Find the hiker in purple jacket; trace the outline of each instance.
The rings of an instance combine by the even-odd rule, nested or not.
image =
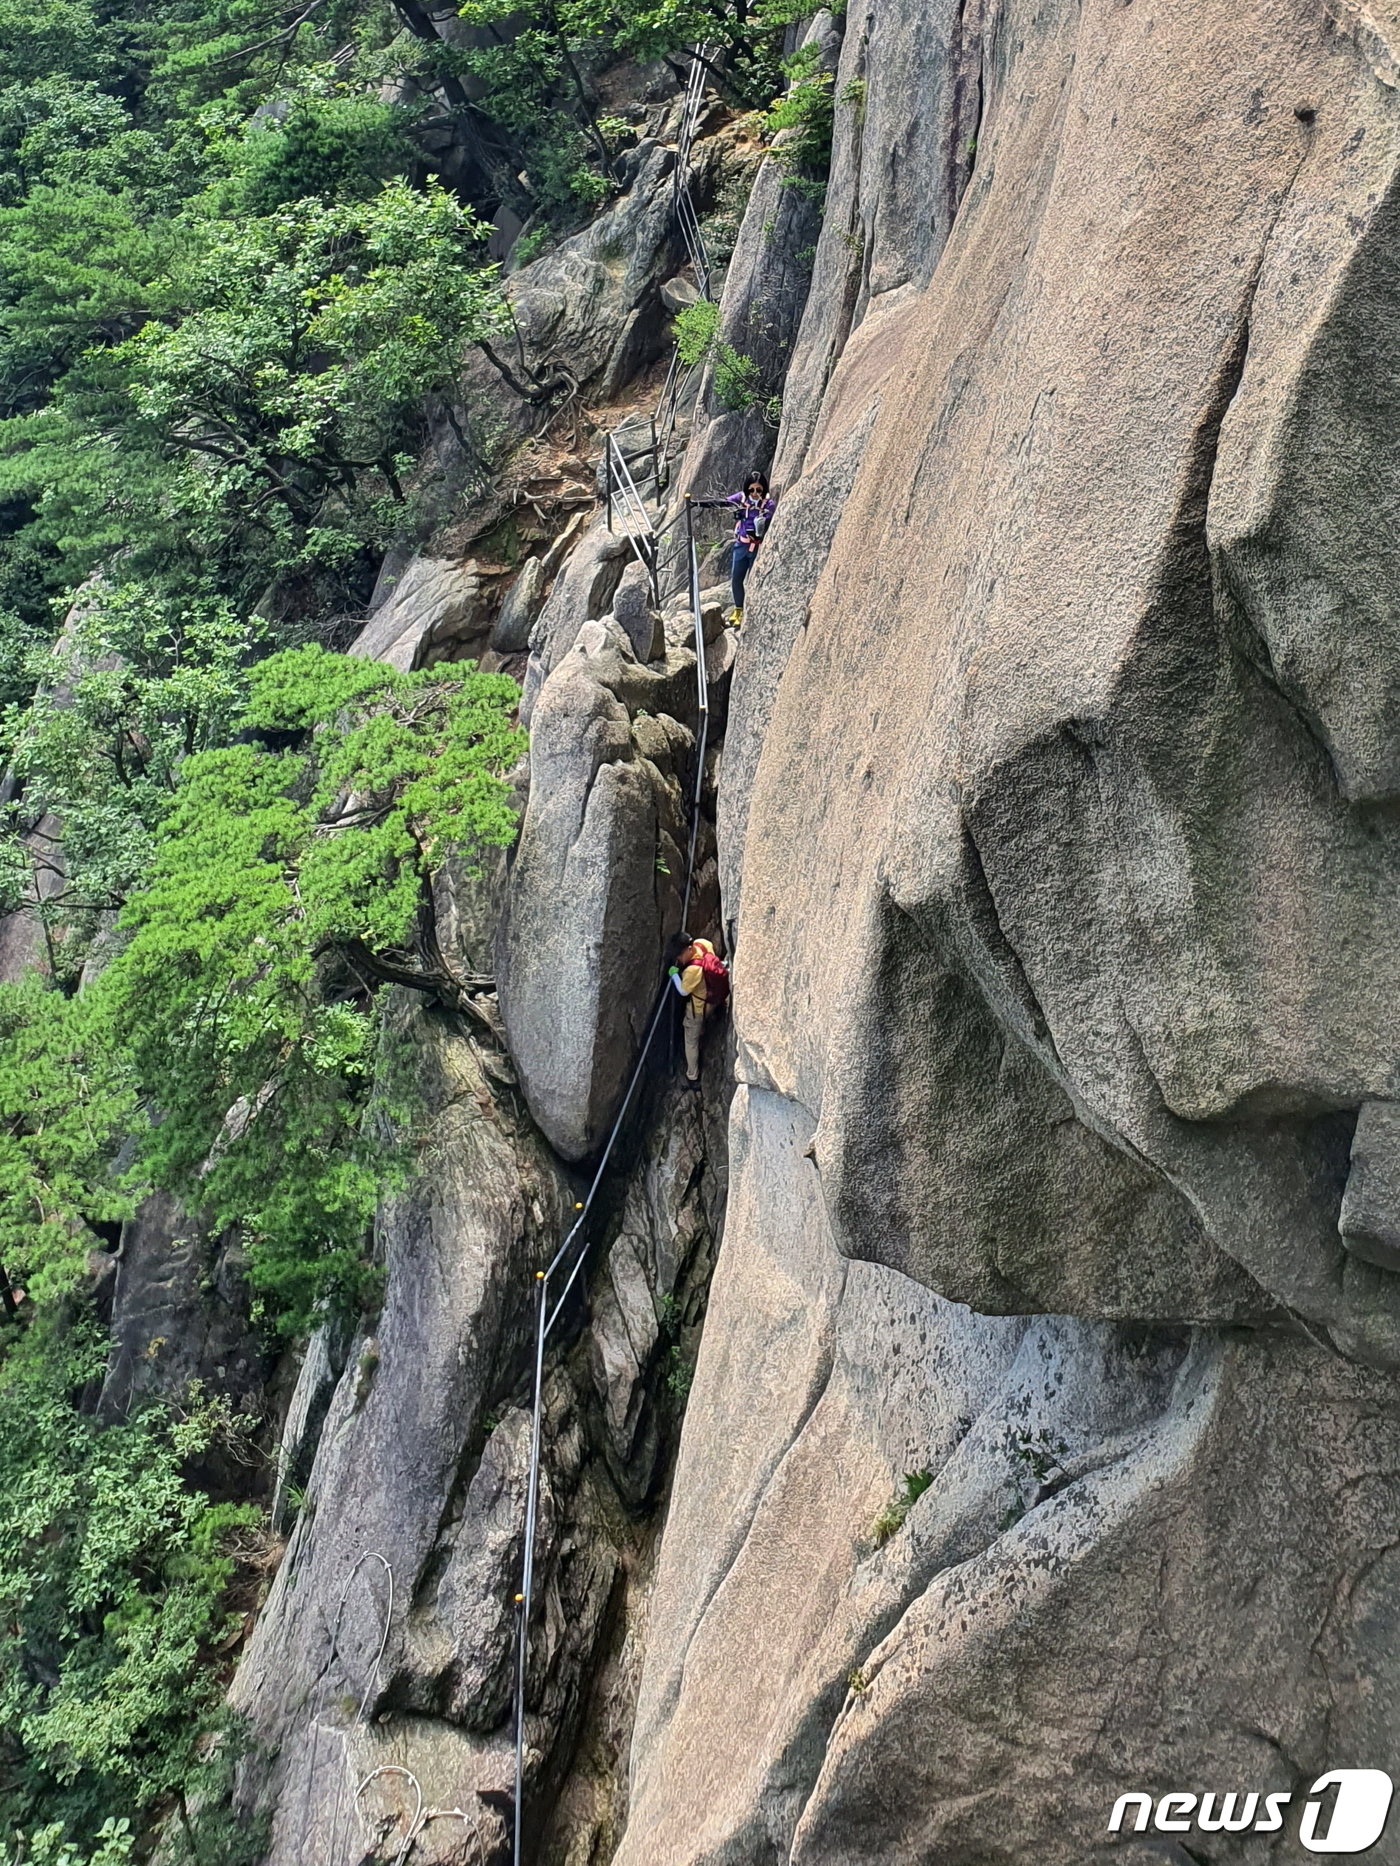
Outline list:
[[[744,604],[744,585],[757,553],[760,541],[767,529],[775,508],[775,499],[770,495],[767,478],[762,472],[753,471],[746,478],[743,491],[729,495],[724,503],[737,509],[731,561],[731,585],[734,607],[730,620],[736,627],[741,620]]]

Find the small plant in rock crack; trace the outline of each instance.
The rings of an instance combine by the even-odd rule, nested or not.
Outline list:
[[[901,1528],[912,1506],[933,1482],[932,1473],[925,1469],[906,1473],[901,1486],[892,1499],[884,1506],[871,1525],[869,1534],[873,1547],[879,1548],[891,1539]]]
[[[674,1292],[665,1292],[657,1300],[656,1307],[658,1323],[664,1333],[673,1334],[679,1329],[681,1318],[681,1306]]]
[[[688,1398],[694,1375],[694,1369],[680,1342],[675,1342],[670,1349],[667,1357],[668,1367],[665,1382],[666,1389],[673,1400],[682,1406]]]
[[[851,1694],[856,1697],[863,1696],[868,1690],[870,1686],[870,1681],[863,1669],[859,1667],[854,1667],[848,1672],[846,1681]]]
[[[1062,1459],[1068,1452],[1067,1444],[1046,1433],[1035,1433],[1022,1429],[1012,1431],[1009,1440],[1009,1451],[1013,1464],[1031,1477],[1037,1486],[1043,1487],[1063,1472]]]

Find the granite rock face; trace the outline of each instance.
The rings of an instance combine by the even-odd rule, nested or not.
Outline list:
[[[1400,1446],[1396,966],[1393,675],[1396,330],[1400,15],[1360,4],[1044,6],[1021,0],[921,9],[879,0],[847,16],[831,186],[810,296],[785,389],[778,512],[753,579],[733,680],[720,803],[720,864],[735,955],[736,1074],[728,1216],[651,1605],[620,1866],[1080,1866],[1088,1860],[1304,1861],[1298,1821],[1312,1781],[1330,1767],[1390,1767],[1400,1686],[1395,1458]],[[1285,1795],[1281,1834],[1109,1834],[1118,1796],[1179,1790]],[[1400,1832],[1371,1856],[1400,1862]]]
[[[1394,1661],[1394,1539],[1400,1506],[1385,1473],[1400,1441],[1393,1382],[1306,1343],[1055,1318],[978,1317],[882,1266],[844,1261],[833,1246],[805,1112],[768,1090],[740,1090],[734,1113],[731,1202],[655,1591],[633,1753],[631,1824],[618,1863],[1028,1861],[1073,1862],[1124,1855],[1108,1845],[1107,1817],[1120,1792],[1180,1784],[1292,1792],[1336,1761],[1386,1752]],[[1278,1859],[1265,1838],[1222,1859]],[[910,1472],[926,1485],[907,1508]]]
[[[402,1035],[414,1043],[425,1112],[421,1175],[383,1213],[378,1240],[387,1278],[380,1315],[350,1345],[321,1430],[301,1515],[236,1681],[233,1701],[246,1711],[266,1766],[249,1771],[246,1800],[275,1816],[270,1862],[299,1860],[313,1836],[329,1850],[335,1826],[368,1839],[352,1790],[380,1745],[374,1718],[390,1704],[417,1711],[415,1680],[450,1669],[457,1624],[454,1589],[437,1584],[460,1537],[491,1521],[501,1485],[522,1482],[520,1416],[507,1412],[492,1431],[482,1423],[510,1379],[529,1327],[531,1274],[560,1228],[564,1191],[548,1155],[486,1071],[480,1052],[443,1017],[408,1010]],[[496,1624],[477,1629],[473,1658],[478,1717],[463,1719],[459,1683],[455,1716],[434,1723],[435,1774],[486,1818],[475,1792],[508,1786],[510,1767],[505,1737],[491,1733],[512,1637],[506,1594]],[[493,1544],[482,1534],[475,1553],[489,1562]],[[448,1656],[424,1657],[435,1644]]]
[[[743,866],[744,1041],[754,1071],[819,1115],[817,1151],[842,1244],[982,1303],[1197,1321],[1215,1315],[1189,1233],[1349,1350],[1389,1363],[1400,1353],[1400,1284],[1344,1250],[1336,1224],[1356,1108],[1394,1094],[1393,943],[1385,909],[1400,848],[1377,812],[1385,683],[1362,609],[1388,603],[1389,327],[1383,317],[1397,130],[1395,95],[1308,4],[1260,19],[1248,36],[1204,4],[1178,16],[1181,45],[1134,8],[1000,12],[992,37],[976,169],[927,288],[881,293],[845,345],[807,461],[772,530],[828,517],[830,552],[781,676],[749,800]],[[1177,1201],[1167,1303],[1151,1286],[1165,1259],[1154,1224],[1128,1223],[1112,1302],[1088,1300],[1072,1265],[1085,1214],[1046,1160],[1012,1196],[979,1097],[1019,1125],[1052,1082],[1078,1123]],[[1063,1271],[992,1297],[1001,1211],[1027,1209]],[[1320,667],[1345,636],[1369,667],[1370,713],[1337,712],[1337,681]],[[837,506],[818,470],[879,403],[850,491]],[[808,994],[831,1008],[821,1019],[792,1015]],[[992,1080],[978,1030],[1006,1055]],[[956,1220],[939,1190],[944,1173],[960,1188]],[[829,776],[820,788],[801,781],[816,758]]]
[[[779,499],[736,644],[709,592],[710,721],[692,915],[720,917],[734,965],[734,1028],[710,1039],[702,1097],[646,1079],[650,1133],[615,1179],[587,1298],[547,1366],[539,1619],[528,1639],[530,1822],[553,1866],[1083,1866],[1087,1860],[1302,1866],[1301,1804],[1325,1769],[1388,1766],[1400,1734],[1400,1121],[1397,754],[1400,13],[1361,1],[863,0],[844,17],[830,186],[804,309],[796,196],[782,241],[766,245],[768,171],[732,266],[725,318],[781,297]],[[381,1218],[385,1305],[374,1328],[310,1368],[294,1421],[324,1414],[301,1516],[235,1692],[261,1743],[244,1798],[275,1813],[273,1863],[391,1853],[408,1828],[392,1768],[411,1768],[432,1805],[472,1812],[424,1833],[424,1860],[499,1856],[509,1775],[509,1671],[525,1477],[529,1292],[618,1109],[678,919],[697,698],[686,616],[644,603],[626,540],[597,522],[520,593],[509,641],[530,646],[528,794],[517,849],[482,901],[448,875],[443,896],[479,966],[493,936],[506,1054],[435,1013],[412,1013],[426,1106],[421,1173]],[[667,149],[646,141],[629,161],[648,186],[562,248],[528,321],[533,345],[607,391],[660,349]],[[1280,1833],[1109,1833],[1122,1794],[1280,1795]],[[690,469],[725,476],[752,433],[696,424]],[[727,1208],[717,1180],[723,1077],[734,1070]],[[656,1547],[668,1430],[683,1402],[686,1426]],[[1400,1826],[1369,1857],[1400,1866]]]
[[[384,580],[377,607],[350,647],[349,652],[385,662],[404,671],[430,664],[434,660],[462,658],[467,652],[483,647],[491,627],[490,598],[474,561],[459,563],[419,556],[407,562],[397,576]]]

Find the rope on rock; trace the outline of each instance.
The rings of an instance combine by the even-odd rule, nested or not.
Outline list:
[[[388,1581],[388,1591],[380,1640],[373,1665],[357,1713],[357,1719],[362,1720],[373,1695],[390,1632],[394,1600],[394,1580],[393,1567],[379,1551],[370,1551],[361,1555],[353,1565],[347,1577],[340,1596],[332,1632],[330,1652],[330,1663],[338,1654],[338,1640],[340,1628],[351,1585],[362,1567],[369,1562],[378,1562],[385,1571]]]
[[[475,1817],[459,1807],[448,1808],[424,1807],[425,1799],[419,1777],[410,1769],[402,1765],[386,1764],[377,1767],[364,1776],[356,1786],[354,1793],[357,1809],[365,1789],[379,1777],[390,1775],[406,1778],[416,1796],[416,1806],[400,1847],[394,1858],[393,1866],[403,1866],[427,1825],[434,1820],[452,1818],[459,1819],[468,1827],[478,1861],[485,1860],[479,1826]]]

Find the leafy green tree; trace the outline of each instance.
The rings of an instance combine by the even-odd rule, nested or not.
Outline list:
[[[314,199],[328,202],[369,198],[387,181],[410,166],[413,156],[404,109],[362,96],[300,97],[280,120],[273,118],[252,127],[238,145],[231,205],[245,214],[266,215],[299,200]]]
[[[29,1859],[63,1861],[63,1843],[87,1866],[124,1860],[122,1823],[198,1790],[209,1740],[222,1725],[219,1673],[207,1663],[208,1651],[228,1626],[227,1590],[234,1571],[229,1540],[258,1519],[252,1506],[216,1505],[183,1480],[186,1463],[234,1429],[226,1408],[195,1392],[176,1414],[150,1409],[126,1423],[103,1428],[75,1402],[85,1386],[102,1374],[106,1347],[90,1329],[64,1330],[53,1320],[38,1323],[11,1345],[0,1366],[0,1750],[0,1818],[9,1834],[27,1833]]]
[[[220,227],[171,278],[171,297],[180,307],[67,375],[44,410],[0,424],[0,492],[34,499],[37,528],[81,571],[122,551],[138,570],[173,561],[214,570],[230,593],[249,599],[267,576],[343,565],[362,554],[373,529],[356,497],[365,476],[374,474],[402,504],[403,444],[415,436],[424,395],[450,388],[465,345],[497,328],[502,310],[494,270],[472,263],[483,228],[444,191],[391,183],[369,201],[334,204],[303,200],[240,227]]]
[[[471,1015],[477,981],[459,975],[437,939],[432,882],[449,850],[476,852],[510,841],[516,820],[506,775],[525,744],[511,717],[519,693],[510,679],[451,666],[411,674],[311,647],[278,653],[252,670],[242,722],[258,739],[181,753],[171,710],[157,715],[148,738],[151,812],[133,819],[151,847],[146,878],[119,916],[120,947],[97,979],[73,1000],[36,982],[0,990],[0,1263],[48,1299],[79,1282],[94,1225],[123,1216],[140,1190],[158,1183],[219,1224],[241,1223],[269,1311],[297,1329],[328,1294],[353,1299],[362,1283],[364,1229],[395,1158],[371,1092],[378,1063],[383,1084],[382,987],[402,984]],[[225,669],[193,676],[186,720],[207,720],[229,703]],[[96,735],[78,735],[77,770],[132,711],[120,692]],[[138,1131],[136,1157],[120,1180],[113,1165],[125,1135]],[[179,670],[156,684],[167,702]],[[137,1118],[142,1102],[159,1112],[148,1124]]]
[[[134,1192],[120,1181],[116,1162],[124,1137],[140,1124],[140,1100],[128,1058],[114,1046],[106,1010],[90,997],[69,998],[32,976],[19,984],[0,986],[0,1262],[6,1309],[13,1312],[16,1287],[40,1304],[56,1302],[83,1282],[89,1254],[100,1242],[91,1226],[117,1222],[134,1210]]]
[[[53,948],[72,950],[71,969],[81,963],[99,914],[118,909],[149,868],[155,831],[169,807],[183,758],[226,741],[246,697],[248,664],[266,630],[260,620],[239,618],[224,598],[195,596],[177,601],[141,584],[111,586],[98,581],[79,601],[57,646],[28,660],[27,671],[39,689],[28,704],[14,703],[0,715],[0,757],[20,784],[19,796],[0,812],[0,911],[28,905],[47,924]],[[62,824],[62,859],[32,832],[47,814]]]

